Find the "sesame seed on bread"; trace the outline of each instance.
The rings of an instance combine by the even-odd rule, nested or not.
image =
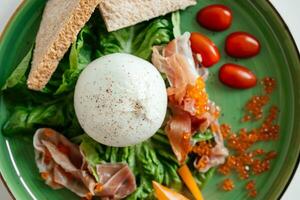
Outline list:
[[[195,5],[197,2],[197,0],[104,0],[100,2],[99,8],[102,15],[106,24],[108,31],[114,31],[123,28],[131,26],[143,21],[149,20],[156,17],[178,10],[187,8],[189,6]]]
[[[27,82],[27,84],[30,89],[40,91],[45,87],[57,67],[59,62],[67,51],[71,44],[75,41],[78,34],[81,29],[89,19],[97,6],[98,6],[101,0],[48,0],[43,15],[39,30],[36,39],[35,49],[34,51],[31,69]]]

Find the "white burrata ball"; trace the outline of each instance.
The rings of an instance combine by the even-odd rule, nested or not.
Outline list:
[[[146,140],[155,134],[162,124],[164,120],[167,108],[167,94],[165,84],[160,74],[152,64],[142,59],[132,55],[121,53],[116,53],[99,58],[88,65],[81,74],[77,82],[75,90],[74,99],[75,111],[80,124],[86,133],[95,140],[105,145],[117,147],[123,147],[136,144]]]

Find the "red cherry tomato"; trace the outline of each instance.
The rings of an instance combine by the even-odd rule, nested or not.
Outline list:
[[[255,56],[259,54],[261,46],[259,41],[252,35],[245,32],[234,32],[227,37],[226,42],[225,51],[226,49],[227,54],[233,57],[240,58],[247,58]]]
[[[204,8],[199,11],[197,15],[197,20],[200,25],[210,30],[217,31],[222,31],[227,29],[231,26],[232,20],[232,14],[231,10],[227,6],[216,4],[215,5],[211,5]]]
[[[228,63],[230,64],[226,64],[221,67],[219,73],[219,78],[221,82],[230,87],[240,89],[246,89],[254,87],[257,83],[257,79],[255,75],[247,68],[239,65]]]
[[[205,67],[210,67],[215,64],[220,60],[220,54],[218,49],[216,45],[206,36],[199,33],[194,32],[192,33],[191,34],[190,40],[191,42],[191,47],[193,52],[201,55],[202,57],[202,63],[204,66]]]

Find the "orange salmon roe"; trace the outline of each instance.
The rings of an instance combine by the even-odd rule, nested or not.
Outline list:
[[[231,150],[231,155],[228,156],[224,164],[218,167],[218,172],[224,175],[228,175],[232,172],[235,172],[241,180],[249,179],[253,175],[258,175],[269,170],[271,165],[271,161],[277,157],[277,153],[274,151],[267,152],[262,149],[253,149],[253,146],[259,142],[265,142],[277,140],[279,137],[279,130],[280,128],[276,121],[279,111],[278,107],[272,105],[268,113],[264,118],[263,113],[264,107],[268,104],[270,97],[269,95],[272,93],[276,85],[276,83],[274,79],[267,77],[262,81],[264,86],[264,95],[257,95],[252,97],[245,107],[246,113],[242,121],[247,122],[245,121],[257,120],[263,118],[262,123],[259,127],[251,130],[248,130],[244,128],[237,133],[233,132],[228,124],[221,125],[220,128],[222,134],[227,143],[227,147]],[[249,181],[246,185],[246,189],[250,197],[257,197],[257,192],[254,181]],[[228,186],[229,182],[224,185]]]
[[[264,88],[264,95],[257,96],[253,96],[249,102],[245,105],[246,114],[243,118],[242,121],[245,122],[253,120],[257,120],[262,118],[263,116],[263,108],[269,101],[269,95],[271,95],[276,87],[276,80],[273,78],[269,77],[265,77],[261,82]]]
[[[228,137],[231,133],[231,127],[227,124],[223,124],[220,126],[220,130],[222,135],[224,139],[228,138]]]
[[[252,179],[252,181],[250,181],[246,184],[245,188],[248,192],[248,195],[251,197],[255,198],[257,195],[257,191],[255,187],[255,183]]]
[[[48,179],[50,174],[47,172],[41,172],[40,174],[43,180],[47,180]]]
[[[205,83],[202,77],[200,77],[196,80],[196,84],[193,86],[189,85],[187,89],[187,92],[186,97],[195,100],[196,114],[196,116],[200,116],[207,111],[208,111],[208,105],[207,107],[208,101],[208,95],[205,89]]]
[[[252,146],[258,142],[263,141],[267,141],[274,140],[278,139],[279,135],[279,126],[273,123],[276,118],[279,110],[272,106],[268,115],[260,128],[249,131],[245,129],[240,130],[239,134],[232,133],[230,126],[226,125],[222,125],[223,129],[220,129],[230,134],[227,136],[227,146],[235,153],[228,157],[225,163],[219,167],[218,171],[222,174],[227,175],[232,171],[234,171],[238,174],[241,179],[248,179],[251,173],[254,174],[260,174],[270,169],[270,161],[276,157],[276,152],[272,151],[267,153],[262,149],[257,149],[252,151],[248,151]],[[260,159],[260,156],[264,156],[263,160]]]
[[[196,162],[196,168],[200,170],[205,168],[207,166],[209,159],[209,158],[211,155],[211,149],[213,148],[213,144],[207,141],[202,141],[204,142],[199,142],[194,145],[192,149],[192,152],[198,156],[198,160]]]
[[[235,187],[234,182],[230,179],[225,179],[222,184],[222,189],[225,191],[230,191],[234,189]]]
[[[266,94],[271,94],[274,90],[276,86],[276,82],[274,78],[269,77],[265,77],[262,81],[263,87],[264,85],[264,90]]]
[[[262,118],[263,116],[263,108],[269,101],[269,96],[265,95],[261,95],[263,96],[253,96],[250,100],[246,105],[245,110],[246,108],[246,114],[242,120],[244,122],[252,120],[257,120]]]
[[[192,152],[200,156],[210,156],[211,154],[211,150],[213,147],[214,146],[210,143],[205,141],[203,142],[199,142],[193,147]]]
[[[183,149],[184,147],[185,152],[190,152],[192,149],[191,143],[190,143],[192,135],[190,134],[192,133],[183,133],[182,143]]]
[[[206,168],[209,161],[209,157],[207,156],[201,156],[200,158],[199,156],[196,162],[196,169],[201,170],[205,169]]]

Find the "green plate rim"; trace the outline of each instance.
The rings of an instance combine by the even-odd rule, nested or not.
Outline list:
[[[266,1],[270,6],[274,12],[278,17],[280,19],[286,30],[289,35],[290,38],[289,38],[292,42],[297,53],[299,59],[300,61],[300,52],[295,40],[294,36],[292,34],[290,29],[285,21],[282,16],[272,3],[271,4],[270,0],[266,0]],[[300,149],[298,152],[298,157],[292,172],[285,186],[278,197],[278,199],[281,199],[287,190],[295,176],[297,170],[300,165]],[[0,40],[1,42],[1,37]],[[0,174],[1,176],[1,172]]]
[[[296,51],[297,55],[300,61],[300,54],[299,49],[294,38],[294,37],[291,32],[290,29],[280,13],[270,1],[271,0],[266,0],[270,7],[281,22],[287,32],[289,36],[289,38],[293,45]],[[17,16],[18,14],[26,4],[27,0],[22,0],[13,13],[6,24],[5,25],[3,30],[0,34],[0,42],[2,41],[11,24]],[[300,164],[300,148],[298,151],[298,157],[296,163],[295,163],[292,171],[291,174],[288,179],[281,191],[278,197],[280,199],[282,198],[285,192],[286,192],[292,181]],[[6,181],[2,175],[1,171],[0,174],[0,179],[3,184],[11,197],[14,200],[16,200],[16,198],[12,192],[11,191],[6,182]]]
[[[0,42],[2,41],[7,31],[9,26],[10,26],[12,22],[16,17],[19,11],[22,10],[22,9],[25,5],[26,4],[26,0],[22,0],[14,11],[12,15],[11,15],[9,19],[6,23],[3,30],[0,34]],[[13,200],[17,200],[16,199],[14,195],[8,186],[6,181],[2,175],[1,171],[0,174],[0,179],[10,196]]]

